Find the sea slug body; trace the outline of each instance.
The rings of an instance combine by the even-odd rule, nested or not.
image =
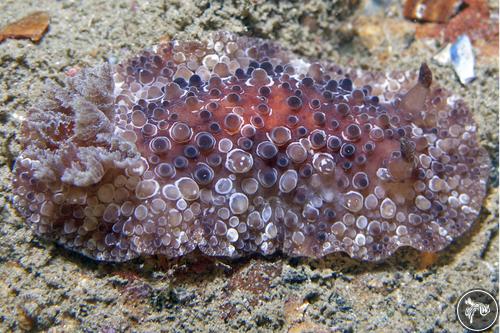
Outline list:
[[[321,257],[340,250],[355,258],[372,261],[384,259],[404,245],[423,251],[438,251],[468,230],[478,216],[485,193],[490,161],[486,152],[477,142],[475,124],[468,109],[462,101],[434,83],[430,69],[423,63],[418,73],[411,71],[383,73],[344,69],[327,62],[309,62],[268,41],[219,32],[204,41],[170,41],[114,66],[107,64],[83,70],[68,79],[65,86],[49,85],[44,100],[33,105],[22,124],[19,136],[23,149],[16,162],[13,186],[15,206],[36,234],[97,260],[123,261],[144,255],[182,256],[197,249],[209,256],[238,257],[253,253],[268,255],[278,251],[290,256]]]

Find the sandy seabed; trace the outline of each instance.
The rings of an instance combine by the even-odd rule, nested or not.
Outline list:
[[[430,260],[414,250],[404,249],[383,263],[363,263],[337,253],[323,260],[293,259],[276,256],[268,258],[257,257],[235,261],[221,261],[205,258],[188,258],[168,263],[157,258],[138,260],[123,264],[98,263],[35,237],[10,205],[12,166],[19,149],[16,137],[20,119],[33,101],[42,95],[44,81],[48,78],[61,82],[67,69],[98,64],[104,61],[116,62],[162,40],[173,38],[195,38],[219,29],[276,40],[304,56],[329,59],[343,66],[383,69],[417,68],[422,61],[430,62],[436,81],[464,98],[473,111],[478,124],[481,144],[488,149],[494,166],[498,166],[498,57],[479,59],[476,67],[477,79],[468,87],[461,86],[450,67],[440,67],[429,61],[441,46],[437,42],[412,38],[412,24],[400,19],[400,2],[392,1],[385,12],[378,13],[372,7],[370,14],[394,23],[381,39],[380,47],[368,50],[363,31],[356,26],[367,12],[359,1],[349,0],[293,2],[235,1],[45,1],[23,1],[5,0],[0,3],[0,27],[37,10],[47,10],[51,17],[49,31],[38,44],[25,40],[9,40],[0,44],[0,207],[0,331],[103,332],[271,332],[452,332],[463,331],[454,314],[455,303],[462,293],[473,287],[481,287],[498,295],[498,168],[492,168],[489,191],[481,216],[472,231]],[[498,12],[498,2],[489,1],[493,12]]]

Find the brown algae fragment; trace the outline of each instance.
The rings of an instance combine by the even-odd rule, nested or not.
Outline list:
[[[0,31],[0,43],[6,39],[11,38],[28,38],[35,42],[39,42],[47,30],[49,25],[50,17],[48,13],[44,11],[38,11],[33,13],[3,27]]]

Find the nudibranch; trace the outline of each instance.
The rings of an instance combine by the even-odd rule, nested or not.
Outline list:
[[[82,70],[67,79],[64,87],[49,82],[44,98],[28,111],[20,129],[19,139],[23,148],[15,164],[13,187],[13,203],[35,234],[97,260],[120,262],[140,256],[161,255],[170,258],[182,256],[197,249],[205,255],[234,258],[256,253],[267,255],[277,252],[290,256],[320,257],[340,251],[360,260],[375,261],[387,258],[400,247],[407,246],[423,251],[439,251],[468,230],[477,218],[485,195],[490,162],[486,151],[480,147],[471,113],[463,101],[435,84],[429,66],[422,64],[419,71],[398,71],[383,73],[341,68],[329,62],[304,59],[269,41],[219,32],[202,41],[175,40],[163,43],[117,65],[106,64]]]

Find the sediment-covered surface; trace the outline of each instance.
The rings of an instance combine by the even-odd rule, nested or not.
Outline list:
[[[37,45],[25,40],[9,40],[0,44],[0,74],[2,81],[0,108],[2,139],[1,167],[3,208],[0,226],[1,330],[136,331],[214,331],[222,329],[230,331],[359,331],[392,329],[399,331],[456,331],[461,329],[454,315],[454,305],[459,296],[470,287],[480,287],[498,293],[498,175],[495,168],[490,172],[488,192],[480,217],[473,229],[437,255],[422,254],[415,250],[401,249],[392,257],[381,263],[368,263],[351,259],[341,254],[331,254],[322,259],[292,259],[277,255],[265,258],[258,256],[235,261],[211,259],[197,255],[169,262],[161,258],[140,259],[124,264],[99,263],[34,236],[10,204],[13,161],[21,151],[18,142],[19,121],[34,101],[41,99],[45,79],[50,78],[60,82],[77,67],[95,66],[105,61],[117,63],[147,47],[172,38],[201,38],[211,30],[224,30],[274,40],[302,55],[332,61],[342,66],[375,70],[418,68],[423,61],[429,63],[437,83],[465,99],[477,124],[480,144],[487,149],[493,164],[498,165],[498,59],[477,48],[477,79],[467,87],[460,86],[451,68],[437,66],[430,60],[441,46],[430,39],[411,38],[416,27],[398,16],[399,3],[393,3],[385,13],[353,7],[353,1],[339,1],[333,6],[315,0],[302,6],[285,3],[278,5],[251,2],[195,5],[188,1],[154,5],[148,2],[125,2],[117,4],[94,1],[82,3],[20,3],[12,1],[1,4],[0,26],[42,8],[51,14],[50,30]],[[383,18],[385,32],[382,42],[375,45],[370,42],[371,22]],[[490,2],[493,12],[499,5]]]

